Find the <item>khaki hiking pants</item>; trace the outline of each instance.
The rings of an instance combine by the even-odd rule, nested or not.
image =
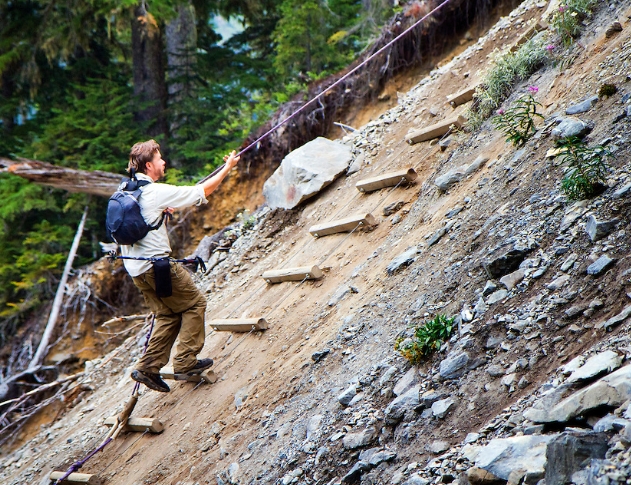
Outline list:
[[[147,304],[156,316],[155,324],[146,353],[142,357],[136,366],[137,370],[153,373],[159,373],[160,369],[168,363],[172,347],[179,336],[178,343],[173,361],[174,373],[180,373],[188,371],[196,364],[197,356],[203,347],[205,339],[204,321],[206,306],[206,300],[195,285],[188,271],[178,263],[170,262],[172,285],[172,296],[164,298],[159,298],[155,291],[156,286],[153,268],[138,276],[132,278],[134,283],[141,291]]]

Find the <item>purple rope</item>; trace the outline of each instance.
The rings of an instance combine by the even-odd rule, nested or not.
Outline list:
[[[327,88],[279,123],[274,126],[262,135],[239,152],[236,156],[240,156],[249,150],[304,110],[309,106],[319,100],[322,96],[335,87],[339,85],[349,77],[373,59],[382,53],[396,42],[452,0],[446,0],[412,25],[358,65]],[[200,180],[197,184],[201,184],[215,175],[222,170],[225,164],[223,164],[209,175]]]
[[[73,473],[77,471],[89,460],[95,455],[106,447],[113,439],[111,436],[105,439],[98,447],[82,459],[77,461],[71,465],[64,475],[54,483],[57,485],[69,477]],[[146,353],[151,335],[154,328],[155,318],[155,314],[153,314],[150,326],[144,346],[143,351],[143,355]],[[134,396],[138,391],[140,386],[140,382],[136,382],[131,395]]]

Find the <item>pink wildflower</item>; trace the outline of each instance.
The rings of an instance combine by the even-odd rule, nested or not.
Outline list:
[[[551,51],[555,49],[555,46],[552,44],[550,44],[546,46],[546,50],[548,51]]]
[[[559,7],[559,12],[562,13],[565,11],[566,7],[562,5],[560,6]]]
[[[500,116],[504,114],[505,113],[504,109],[501,109],[501,108],[497,110],[497,115],[501,115]]]
[[[529,86],[528,90],[532,93],[537,93],[538,91],[538,87],[536,86]]]

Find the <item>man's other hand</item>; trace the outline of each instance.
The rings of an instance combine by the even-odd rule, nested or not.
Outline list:
[[[233,150],[230,154],[226,155],[225,155],[223,159],[225,163],[229,170],[233,168],[238,163],[241,157],[237,156],[237,155],[235,150]]]

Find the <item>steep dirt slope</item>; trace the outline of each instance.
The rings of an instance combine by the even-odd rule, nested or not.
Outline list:
[[[160,435],[125,434],[87,464],[83,472],[96,473],[110,484],[339,483],[358,462],[360,450],[381,445],[389,455],[381,464],[344,480],[366,483],[398,483],[418,477],[413,483],[448,483],[472,466],[459,451],[467,433],[478,432],[477,441],[524,432],[522,410],[536,398],[536,390],[568,360],[596,345],[617,347],[625,359],[631,357],[626,323],[614,329],[613,339],[594,327],[627,305],[629,237],[625,230],[630,210],[626,197],[613,198],[613,193],[629,182],[629,116],[614,124],[613,120],[625,107],[631,47],[630,12],[619,5],[599,10],[581,38],[582,52],[565,72],[550,64],[514,90],[516,96],[535,84],[547,119],[596,92],[605,80],[618,86],[618,94],[599,100],[592,110],[579,116],[594,123],[591,142],[606,140],[617,152],[607,189],[599,198],[572,205],[558,191],[563,168],[544,155],[554,144],[544,130],[521,150],[514,150],[487,122],[477,133],[456,133],[445,151],[430,142],[409,146],[403,139],[407,132],[459,113],[444,102],[445,96],[474,83],[494,48],[511,44],[527,27],[527,20],[541,16],[545,5],[525,2],[476,44],[420,82],[398,105],[345,141],[365,157],[361,171],[339,180],[295,212],[261,210],[256,226],[239,237],[225,258],[198,282],[209,295],[208,318],[265,316],[271,324],[267,332],[235,335],[209,331],[204,352],[215,358],[220,381],[212,385],[175,384],[169,396],[144,391],[134,415],[161,418],[166,430]],[[141,333],[104,358],[91,363],[87,385],[94,391],[5,460],[0,476],[7,484],[44,483],[49,470],[64,468],[96,446],[105,434],[102,419],[118,412],[132,390],[129,371],[144,341]],[[410,326],[438,313],[454,314],[465,314],[459,334],[435,356],[414,369],[392,349],[395,341]],[[514,246],[524,248],[524,279],[495,303],[479,301],[488,278],[481,263]],[[454,402],[442,418],[420,407],[394,419],[387,409],[403,376],[429,393],[427,404],[443,398]],[[313,224],[360,212],[371,212],[381,221],[373,231],[314,238],[306,231]],[[359,179],[410,166],[417,168],[418,184],[363,195],[353,187]],[[268,285],[259,276],[266,269],[317,264],[326,270],[322,281]],[[571,215],[589,211],[602,220],[618,217],[621,225],[607,238],[593,244],[586,235],[581,217],[568,224]],[[489,161],[444,193],[435,186],[434,179],[481,156]],[[604,253],[617,259],[615,266],[600,277],[585,276],[585,268]],[[456,376],[446,377],[440,363],[466,352],[468,365]],[[409,263],[390,275],[385,268],[399,255],[413,247]],[[612,37],[605,37],[605,27],[618,18],[625,29]],[[395,215],[383,216],[383,207],[400,201],[404,205]],[[347,389],[354,398],[349,407],[342,406],[337,397]],[[430,247],[429,242],[448,222],[450,228]]]

